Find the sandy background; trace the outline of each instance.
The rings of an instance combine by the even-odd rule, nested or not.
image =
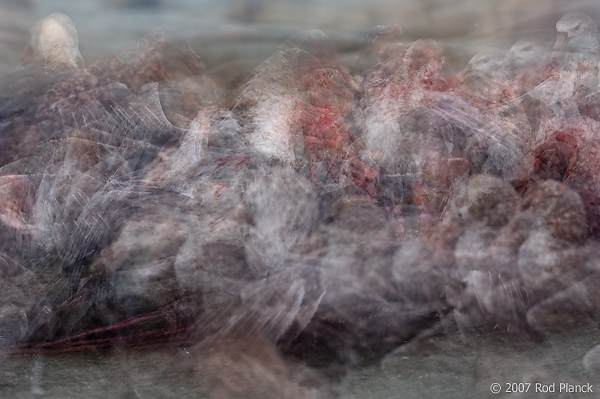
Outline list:
[[[352,0],[322,1],[312,0],[300,2],[289,0],[227,0],[221,1],[199,0],[90,0],[81,2],[62,0],[0,0],[0,74],[18,67],[21,50],[28,40],[28,29],[38,20],[57,10],[70,16],[78,30],[82,55],[89,62],[100,56],[113,54],[134,44],[150,30],[156,28],[170,29],[188,40],[196,52],[201,55],[208,68],[224,67],[226,63],[232,68],[252,68],[272,54],[278,44],[297,31],[315,28],[320,29],[336,41],[340,53],[350,53],[357,50],[361,33],[366,27],[393,22],[401,25],[407,41],[423,38],[432,38],[466,48],[460,59],[453,62],[458,66],[481,47],[492,46],[507,48],[520,38],[536,37],[553,42],[555,22],[568,11],[584,12],[594,19],[600,22],[600,6],[593,0],[398,0]]]

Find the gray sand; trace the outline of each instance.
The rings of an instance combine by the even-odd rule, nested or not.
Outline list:
[[[405,345],[397,354],[390,355],[380,362],[350,369],[332,383],[342,398],[352,399],[381,398],[507,398],[512,397],[525,398],[598,397],[596,391],[600,391],[600,377],[584,371],[582,360],[585,353],[600,342],[600,335],[597,326],[586,325],[576,331],[553,334],[540,343],[528,341],[514,342],[509,338],[468,336],[436,337]],[[0,396],[9,398],[162,398],[203,397],[207,392],[193,372],[197,360],[184,348],[151,351],[113,350],[107,352],[78,354],[46,355],[5,359],[0,372]],[[594,393],[559,393],[560,382],[583,385],[587,383],[594,385]],[[513,394],[507,393],[508,383],[525,383],[520,387],[528,389],[527,393]],[[537,383],[550,386],[555,383],[556,393],[535,392]],[[492,383],[501,383],[501,392],[495,396],[489,391]]]

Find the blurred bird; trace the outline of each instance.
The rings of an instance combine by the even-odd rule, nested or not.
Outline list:
[[[70,18],[63,14],[59,13],[54,13],[37,23],[31,30],[31,40],[22,57],[22,64],[34,64],[42,66],[48,71],[62,72],[77,70],[83,68],[84,62],[79,50],[78,43],[78,36],[74,25]]]
[[[462,80],[462,84],[466,85],[470,92],[482,99],[492,104],[506,104],[513,103],[516,99],[516,94],[514,90],[514,86],[513,75],[514,65],[509,55],[504,51],[497,49],[485,49],[477,53],[469,62],[460,74]]]
[[[534,38],[526,38],[518,41],[510,47],[508,54],[511,59],[513,67],[512,71],[513,77],[518,76],[527,66],[536,64],[548,57],[549,50],[541,41]]]
[[[565,15],[556,23],[557,37],[553,50],[553,56],[558,58],[579,59],[588,59],[592,60],[597,59],[598,45],[598,29],[594,21],[585,14],[573,12]]]
[[[204,381],[210,392],[209,397],[216,399],[225,398],[233,399],[252,398],[277,399],[331,399],[339,397],[328,381],[317,372],[294,360],[285,358],[279,351],[275,345],[266,340],[258,338],[246,338],[234,335],[230,335],[215,339],[208,339],[200,343],[193,348],[193,357],[197,363],[195,368],[198,378]]]
[[[355,76],[369,73],[369,69],[374,67],[377,64],[384,61],[392,54],[397,51],[408,50],[409,44],[398,42],[402,37],[402,30],[400,26],[395,24],[378,25],[367,28],[363,33],[360,40],[361,51],[346,60],[350,73]]]
[[[597,90],[598,84],[598,30],[594,21],[583,13],[568,13],[556,23],[557,38],[550,58],[540,63],[532,63],[528,71],[527,67],[517,79],[520,85],[520,94],[524,94],[548,79],[554,77],[558,77],[566,69],[572,69],[576,72],[574,78],[575,92],[579,95],[585,95]]]
[[[320,32],[310,31],[295,36],[286,42],[279,51],[258,67],[253,77],[243,89],[240,98],[233,111],[240,121],[250,147],[269,157],[310,175],[311,181],[318,186],[351,187],[374,196],[373,183],[375,174],[359,157],[360,146],[346,122],[353,108],[356,83],[339,63],[335,49],[328,39]],[[304,50],[314,51],[314,55]]]

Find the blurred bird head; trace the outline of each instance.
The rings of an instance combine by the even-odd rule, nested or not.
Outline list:
[[[378,25],[367,28],[362,35],[361,42],[366,45],[385,42],[392,42],[402,38],[402,30],[400,26],[396,24],[390,24],[386,25]]]
[[[515,74],[520,73],[527,66],[541,60],[547,54],[549,49],[544,46],[542,42],[533,38],[526,38],[518,41],[512,45],[508,52],[511,61],[514,65],[515,70]]]
[[[84,67],[84,63],[78,45],[78,37],[77,32],[73,23],[69,17],[60,13],[54,13],[39,22],[31,29],[31,38],[29,43],[22,56],[22,63],[38,64],[44,67],[47,71],[52,70],[61,72],[77,70]]]
[[[598,29],[596,24],[591,18],[584,14],[580,13],[568,13],[556,23],[557,37],[553,50],[553,56],[557,58],[576,58],[596,55],[598,48]]]
[[[475,54],[461,73],[463,82],[474,92],[479,95],[483,95],[487,91],[491,90],[493,84],[499,80],[503,80],[507,79],[511,71],[512,67],[511,59],[507,56],[506,52],[499,49],[485,49]]]
[[[404,65],[406,69],[406,77],[413,81],[417,81],[429,85],[434,83],[441,75],[444,64],[444,54],[440,45],[433,40],[425,40],[421,39],[414,42],[406,52],[404,59]]]

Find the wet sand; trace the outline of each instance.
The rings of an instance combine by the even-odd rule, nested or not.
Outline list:
[[[600,391],[600,376],[587,373],[581,360],[589,349],[600,342],[600,332],[597,326],[588,325],[578,330],[552,334],[539,344],[530,341],[514,342],[510,338],[471,336],[436,337],[403,347],[402,352],[386,357],[383,361],[343,371],[333,368],[319,370],[326,375],[336,374],[332,380],[333,388],[339,392],[341,398],[353,399],[374,398],[507,398],[512,397],[527,398],[598,397],[596,391]],[[204,397],[208,390],[193,373],[198,361],[187,348],[165,348],[157,351],[140,351],[113,349],[105,352],[33,356],[5,359],[0,372],[0,393],[2,397],[21,398],[171,398]],[[594,384],[594,393],[559,393],[561,382],[581,385]],[[555,383],[555,393],[536,392],[536,383],[550,386]],[[508,393],[508,383],[522,384],[521,388],[529,391],[521,393]],[[493,383],[499,383],[502,391],[494,396],[489,389]]]

